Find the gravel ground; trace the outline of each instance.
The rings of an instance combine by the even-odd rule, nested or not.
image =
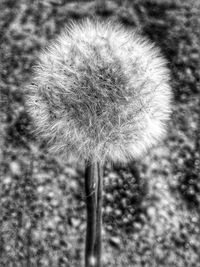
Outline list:
[[[172,75],[171,81],[174,93],[173,113],[166,139],[157,147],[150,151],[142,160],[123,166],[106,166],[104,174],[103,237],[103,258],[104,266],[150,267],[200,267],[200,144],[199,138],[200,124],[200,83],[200,54],[199,50],[200,38],[200,0],[163,0],[107,1],[107,7],[96,9],[92,0],[83,2],[46,0],[1,0],[0,5],[0,54],[0,88],[1,92],[0,105],[0,216],[0,267],[34,267],[83,266],[85,225],[85,205],[83,167],[80,163],[61,162],[46,152],[44,145],[31,134],[32,125],[24,107],[23,89],[31,81],[32,67],[37,59],[38,52],[72,19],[77,20],[95,15],[119,21],[129,28],[140,27],[142,33],[159,45],[168,60]]]

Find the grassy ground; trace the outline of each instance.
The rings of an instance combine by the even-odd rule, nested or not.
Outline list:
[[[113,169],[107,164],[104,175],[104,209],[103,256],[104,266],[169,267],[200,267],[200,179],[199,138],[200,124],[199,120],[200,108],[199,92],[200,40],[200,2],[196,0],[152,0],[118,1],[108,2],[107,8],[96,10],[92,1],[76,2],[62,0],[58,1],[52,0],[1,0],[0,5],[0,30],[1,34],[0,61],[0,123],[0,149],[0,266],[14,267],[33,266],[70,267],[83,266],[83,256],[85,225],[84,183],[82,166],[62,163],[57,159],[47,154],[43,145],[30,134],[31,123],[24,108],[23,89],[31,79],[32,67],[37,59],[38,53],[72,18],[76,20],[95,15],[120,21],[128,28],[139,26],[142,32],[159,45],[168,60],[172,75],[172,84],[174,95],[174,103],[172,119],[170,123],[168,136],[159,147],[154,149],[140,161],[133,163],[126,167],[117,167]],[[141,175],[138,179],[137,171]]]

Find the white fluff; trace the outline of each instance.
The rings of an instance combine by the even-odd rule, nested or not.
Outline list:
[[[65,158],[72,156],[77,158],[103,162],[107,160],[125,162],[139,157],[161,139],[165,132],[165,125],[170,115],[171,89],[169,85],[169,71],[166,65],[166,60],[162,57],[158,48],[134,31],[128,31],[121,26],[110,22],[105,22],[86,20],[80,24],[72,23],[40,56],[35,71],[33,82],[27,89],[26,99],[28,110],[34,121],[38,133],[48,141],[50,150]]]

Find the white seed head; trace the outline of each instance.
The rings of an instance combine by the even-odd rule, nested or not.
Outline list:
[[[103,161],[108,160],[125,162],[139,157],[160,140],[165,132],[165,125],[170,115],[171,89],[169,85],[169,71],[166,65],[166,60],[162,57],[158,48],[135,31],[126,30],[121,25],[105,22],[87,20],[79,24],[72,23],[40,56],[35,72],[32,84],[27,87],[26,101],[29,112],[33,118],[38,133],[49,142],[49,149],[65,158],[72,156],[83,159]]]

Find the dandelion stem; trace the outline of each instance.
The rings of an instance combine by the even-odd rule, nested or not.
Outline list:
[[[86,243],[85,250],[85,267],[101,267],[101,236],[102,214],[102,186],[103,188],[102,181],[102,166],[98,163],[94,163],[86,162],[85,177],[85,188],[86,196],[87,218]]]
[[[101,234],[102,228],[102,202],[103,184],[103,169],[100,163],[97,163],[97,176],[98,180],[97,187],[97,201],[96,220],[96,238],[95,242],[94,253],[97,263],[96,262],[96,267],[101,267],[101,260],[102,242]]]
[[[92,262],[94,258],[94,250],[96,226],[96,184],[97,180],[96,173],[97,175],[96,168],[96,164],[91,164],[90,162],[86,162],[85,177],[85,188],[86,198],[87,218],[86,241],[85,252],[85,267],[90,267],[94,266],[93,262]]]

